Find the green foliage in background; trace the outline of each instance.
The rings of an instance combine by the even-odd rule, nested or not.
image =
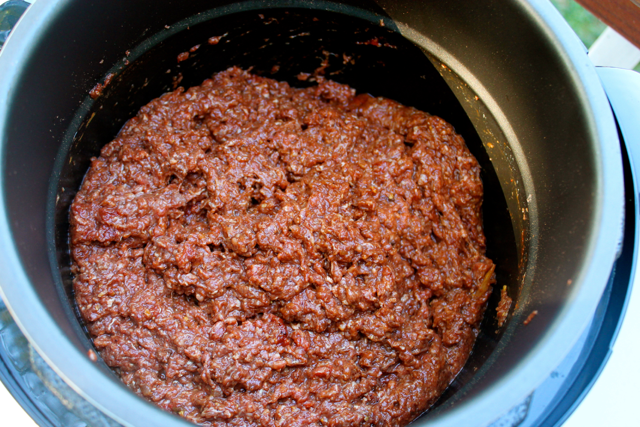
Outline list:
[[[580,5],[573,0],[550,0],[553,4],[560,12],[574,30],[585,45],[589,48],[607,26]]]
[[[580,5],[575,0],[551,0],[551,2],[560,12],[572,28],[577,34],[587,48],[591,46],[593,43],[604,30],[607,24],[605,24]],[[640,63],[633,70],[640,72]]]

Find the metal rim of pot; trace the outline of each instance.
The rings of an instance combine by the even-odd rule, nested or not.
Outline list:
[[[600,140],[597,185],[599,190],[594,237],[589,241],[588,266],[573,282],[579,284],[571,295],[573,303],[567,306],[545,336],[518,366],[490,388],[474,399],[429,420],[433,426],[457,424],[465,425],[486,424],[508,410],[534,389],[560,361],[574,343],[565,337],[578,337],[592,316],[619,250],[622,221],[622,185],[621,158],[615,123],[604,92],[594,68],[589,62],[579,41],[549,3],[534,0],[523,4],[540,23],[549,38],[563,49],[563,59],[572,65],[575,80],[579,82],[584,97],[589,100],[591,109],[589,120]],[[139,420],[141,425],[189,425],[184,421],[173,417],[141,399],[131,399],[125,406],[119,401],[125,388],[97,370],[85,355],[69,342],[63,331],[57,326],[33,288],[23,266],[15,243],[11,238],[11,228],[4,203],[0,207],[0,235],[4,236],[0,260],[4,277],[0,291],[16,321],[37,350],[61,377],[90,402],[124,424],[132,425],[133,420]],[[15,40],[7,45],[0,61],[0,71],[4,76],[0,84],[0,99],[10,99],[15,95],[13,82],[17,80],[23,66],[30,54],[29,46],[38,42],[41,28],[65,10],[66,2],[48,2],[41,0],[31,6],[12,36]],[[0,106],[0,136],[4,145],[4,136],[9,124],[6,120],[11,103],[3,102]],[[0,197],[5,198],[5,188],[2,182]],[[85,372],[93,372],[95,376],[88,377]],[[140,413],[145,413],[145,418],[140,421]],[[6,169],[4,160],[0,168]],[[613,226],[617,233],[610,232]],[[534,370],[525,367],[536,366]],[[47,328],[39,328],[44,323]]]

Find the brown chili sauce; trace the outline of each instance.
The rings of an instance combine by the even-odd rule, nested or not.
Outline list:
[[[493,282],[493,262],[486,257],[481,217],[482,189],[479,165],[453,127],[441,119],[387,99],[355,94],[352,88],[329,80],[303,90],[232,67],[187,90],[179,89],[155,99],[141,109],[93,161],[70,211],[75,300],[100,355],[133,391],[169,411],[205,426],[404,426],[432,404],[462,368],[472,348]]]

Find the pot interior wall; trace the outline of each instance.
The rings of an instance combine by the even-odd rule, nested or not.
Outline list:
[[[93,156],[98,156],[101,148],[113,139],[126,120],[135,115],[139,108],[154,98],[179,86],[187,88],[199,84],[214,73],[237,65],[260,75],[289,82],[291,86],[302,87],[314,84],[314,72],[323,74],[327,78],[350,85],[359,92],[386,97],[441,117],[453,124],[481,164],[485,195],[483,214],[489,257],[495,261],[498,284],[495,288],[473,353],[465,367],[438,404],[464,386],[491,354],[502,336],[503,328],[498,328],[495,313],[501,287],[507,284],[511,297],[517,301],[520,290],[517,277],[521,274],[514,230],[504,194],[517,194],[513,180],[501,183],[474,126],[445,80],[422,50],[397,32],[391,20],[383,25],[347,14],[298,8],[245,11],[210,19],[195,25],[187,21],[133,49],[109,72],[115,75],[95,101],[86,100],[87,108],[81,109],[67,135],[73,135],[59,154],[61,169],[53,174],[59,179],[52,185],[58,202],[50,207],[55,223],[55,241],[49,242],[55,252],[61,275],[58,284],[71,322],[79,321],[73,298],[68,242],[68,209]],[[178,54],[191,51],[187,60],[178,61]],[[222,36],[216,44],[208,43],[209,38]],[[85,331],[82,341],[86,347],[90,345]],[[299,78],[301,72],[312,76],[304,81]],[[508,161],[494,155],[493,162]]]

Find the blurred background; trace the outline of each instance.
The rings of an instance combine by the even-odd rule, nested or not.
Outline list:
[[[551,0],[552,4],[558,9],[586,46],[590,47],[607,26],[573,0]]]
[[[559,11],[577,34],[587,48],[591,46],[607,27],[606,25],[574,0],[551,0],[551,2]],[[635,66],[634,70],[640,72],[640,64]]]

